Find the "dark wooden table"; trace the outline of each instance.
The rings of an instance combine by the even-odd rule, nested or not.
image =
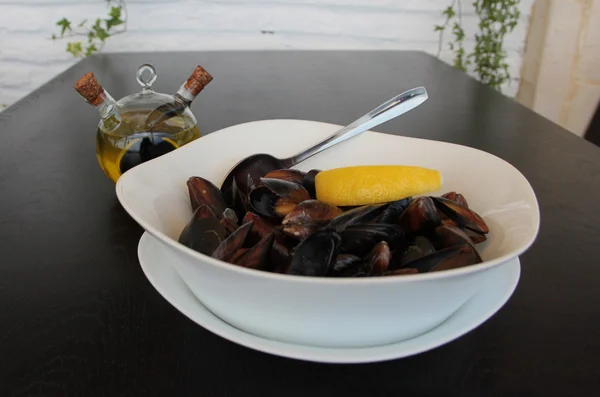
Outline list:
[[[99,55],[84,60],[0,114],[0,396],[323,396],[360,394],[366,396],[596,396],[600,380],[600,149],[430,56],[413,52],[209,52]],[[368,365],[328,365],[297,361],[264,354],[233,344],[204,330],[169,305],[148,282],[139,267],[136,250],[142,231],[120,206],[112,183],[102,174],[95,157],[96,112],[72,89],[77,78],[91,70],[116,99],[139,90],[134,71],[145,61],[156,65],[159,75],[155,89],[172,93],[197,63],[206,67],[216,78],[192,105],[204,134],[235,124],[269,118],[295,118],[346,124],[388,98],[420,84],[429,90],[430,100],[419,109],[377,128],[381,131],[453,142],[482,149],[508,160],[530,180],[541,205],[541,229],[537,242],[522,258],[522,277],[515,293],[503,309],[477,329],[447,345],[409,358]]]

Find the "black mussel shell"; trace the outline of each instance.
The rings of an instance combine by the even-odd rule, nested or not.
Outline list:
[[[471,238],[462,230],[455,226],[446,226],[442,225],[435,229],[435,236],[434,240],[437,249],[449,248],[452,247],[467,244],[472,244]]]
[[[240,248],[243,248],[244,243],[253,225],[252,221],[244,224],[238,228],[225,239],[221,243],[215,250],[212,254],[212,257],[228,262],[231,260],[231,259]]]
[[[257,244],[250,248],[240,257],[236,260],[235,264],[239,266],[260,270],[264,270],[271,271],[275,265],[270,260],[270,254],[275,238],[274,234],[269,234],[261,239]]]
[[[426,196],[422,196],[414,199],[408,207],[403,212],[398,221],[398,223],[405,231],[409,236],[423,235],[427,235],[433,232],[434,229],[441,224],[441,220],[439,216],[435,205],[432,199]]]
[[[482,242],[486,241],[487,238],[485,234],[482,234],[472,230],[465,228],[464,230],[465,234],[467,234],[471,240],[473,244],[478,244]]]
[[[189,178],[187,182],[186,182],[188,189],[192,211],[195,211],[199,206],[204,205],[208,206],[215,214],[219,218],[223,217],[223,213],[227,208],[227,204],[225,198],[219,188],[217,188],[212,182],[200,177],[194,176]]]
[[[449,218],[455,222],[458,227],[463,228],[467,228],[482,234],[488,233],[489,229],[484,220],[477,213],[466,207],[446,198],[438,197],[432,197],[432,199],[439,210],[445,214]]]
[[[311,199],[304,201],[297,205],[290,213],[286,215],[282,221],[283,228],[283,232],[291,237],[302,240],[315,231],[326,224],[334,218],[342,213],[342,210],[335,206],[316,200]]]
[[[440,197],[448,199],[452,201],[457,202],[456,203],[468,208],[469,207],[468,203],[463,195],[459,193],[453,191],[451,192],[447,192]]]
[[[367,256],[366,260],[370,265],[371,271],[370,275],[375,276],[383,276],[389,268],[391,261],[392,257],[391,252],[389,246],[385,241],[381,241],[375,245],[368,256]]]
[[[227,229],[222,225],[220,221],[207,206],[203,205],[196,209],[191,219],[186,225],[179,236],[178,241],[182,244],[190,248],[207,255],[211,255],[214,251],[228,235]]]
[[[229,205],[234,211],[238,219],[242,219],[246,213],[249,210],[248,195],[238,188],[236,180],[234,178],[231,189],[228,193],[232,195],[229,199]]]
[[[348,226],[341,234],[342,238],[342,243],[341,252],[356,255],[362,257],[368,254],[377,243],[384,240],[393,250],[405,243],[405,233],[398,225],[371,223],[352,225]]]
[[[472,265],[483,262],[478,253],[472,245],[467,244],[465,245],[452,247],[443,249],[409,263],[406,267],[416,269],[421,273],[446,270],[458,268]]]
[[[412,197],[408,197],[403,199],[398,200],[385,205],[383,210],[377,219],[378,222],[383,223],[392,223],[397,224],[402,213],[407,209],[414,199]]]
[[[409,267],[411,262],[431,254],[435,252],[435,248],[432,242],[427,238],[423,236],[416,236],[411,243],[399,250],[396,250],[393,254],[393,265],[389,267],[394,269],[398,268]]]
[[[316,175],[321,171],[319,170],[313,169],[308,172],[304,177],[303,181],[301,182],[304,187],[308,192],[310,194],[311,198],[316,198],[316,194],[315,179]]]
[[[266,219],[252,212],[248,212],[244,217],[242,221],[244,224],[248,222],[253,222],[253,227],[246,240],[246,245],[249,247],[258,243],[261,239],[270,234],[274,234],[275,238],[271,252],[271,259],[273,263],[280,264],[288,264],[291,259],[291,245],[288,244],[285,237],[278,227]]]
[[[275,213],[273,208],[279,197],[268,188],[265,186],[259,186],[250,191],[249,197],[249,206],[252,211],[264,217],[272,219],[277,219],[280,217]]]
[[[280,179],[268,178],[260,178],[261,183],[268,188],[279,197],[284,198],[288,198],[292,201],[296,203],[301,203],[302,201],[310,199],[310,195],[303,186],[299,183],[289,181]]]
[[[327,276],[332,277],[366,277],[371,271],[371,264],[365,261],[361,258],[357,256],[348,254],[338,254],[333,263]]]
[[[341,238],[339,234],[331,230],[320,230],[311,235],[300,243],[295,249],[288,273],[294,275],[321,277],[326,276],[334,259],[338,253],[341,242]]]
[[[326,228],[335,230],[340,233],[351,225],[367,223],[374,221],[377,218],[384,206],[383,204],[374,204],[372,205],[365,205],[348,210],[342,213],[333,219],[327,224]]]

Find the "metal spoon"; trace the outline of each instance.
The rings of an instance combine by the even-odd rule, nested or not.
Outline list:
[[[231,191],[234,178],[237,188],[242,192],[247,192],[248,186],[248,175],[256,182],[269,172],[278,169],[290,168],[295,165],[331,147],[349,139],[369,129],[401,115],[417,107],[429,98],[425,87],[418,87],[404,92],[380,105],[354,122],[339,130],[329,137],[307,149],[291,157],[284,159],[280,159],[268,154],[254,154],[238,162],[229,172],[222,183],[221,190],[227,198],[232,197]]]

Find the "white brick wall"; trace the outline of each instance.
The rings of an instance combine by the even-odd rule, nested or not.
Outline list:
[[[127,33],[108,39],[104,52],[132,51],[243,49],[397,49],[422,50],[433,54],[437,52],[437,35],[433,30],[434,24],[443,22],[442,9],[450,4],[450,0],[226,0],[128,0],[129,20]],[[10,105],[77,61],[65,51],[66,41],[53,41],[48,38],[58,31],[55,22],[64,16],[76,23],[86,18],[93,19],[106,15],[106,4],[104,0],[0,0],[0,104]],[[506,40],[509,57],[508,61],[512,75],[518,78],[529,15],[534,0],[521,0],[522,15],[520,24]],[[463,22],[468,32],[476,25],[477,19],[470,7],[471,0],[463,0]],[[515,94],[518,85],[515,81],[505,92],[511,96]],[[451,53],[443,52],[442,59],[451,60]],[[261,33],[272,30],[273,34]]]

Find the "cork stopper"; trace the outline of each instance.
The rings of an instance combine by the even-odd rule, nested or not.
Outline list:
[[[100,95],[104,90],[97,80],[95,76],[92,72],[88,72],[76,82],[75,86],[75,90],[88,101],[91,105],[97,106],[101,104],[103,100],[102,96]]]
[[[194,96],[198,95],[206,85],[212,81],[213,77],[202,67],[199,64],[183,86]]]

